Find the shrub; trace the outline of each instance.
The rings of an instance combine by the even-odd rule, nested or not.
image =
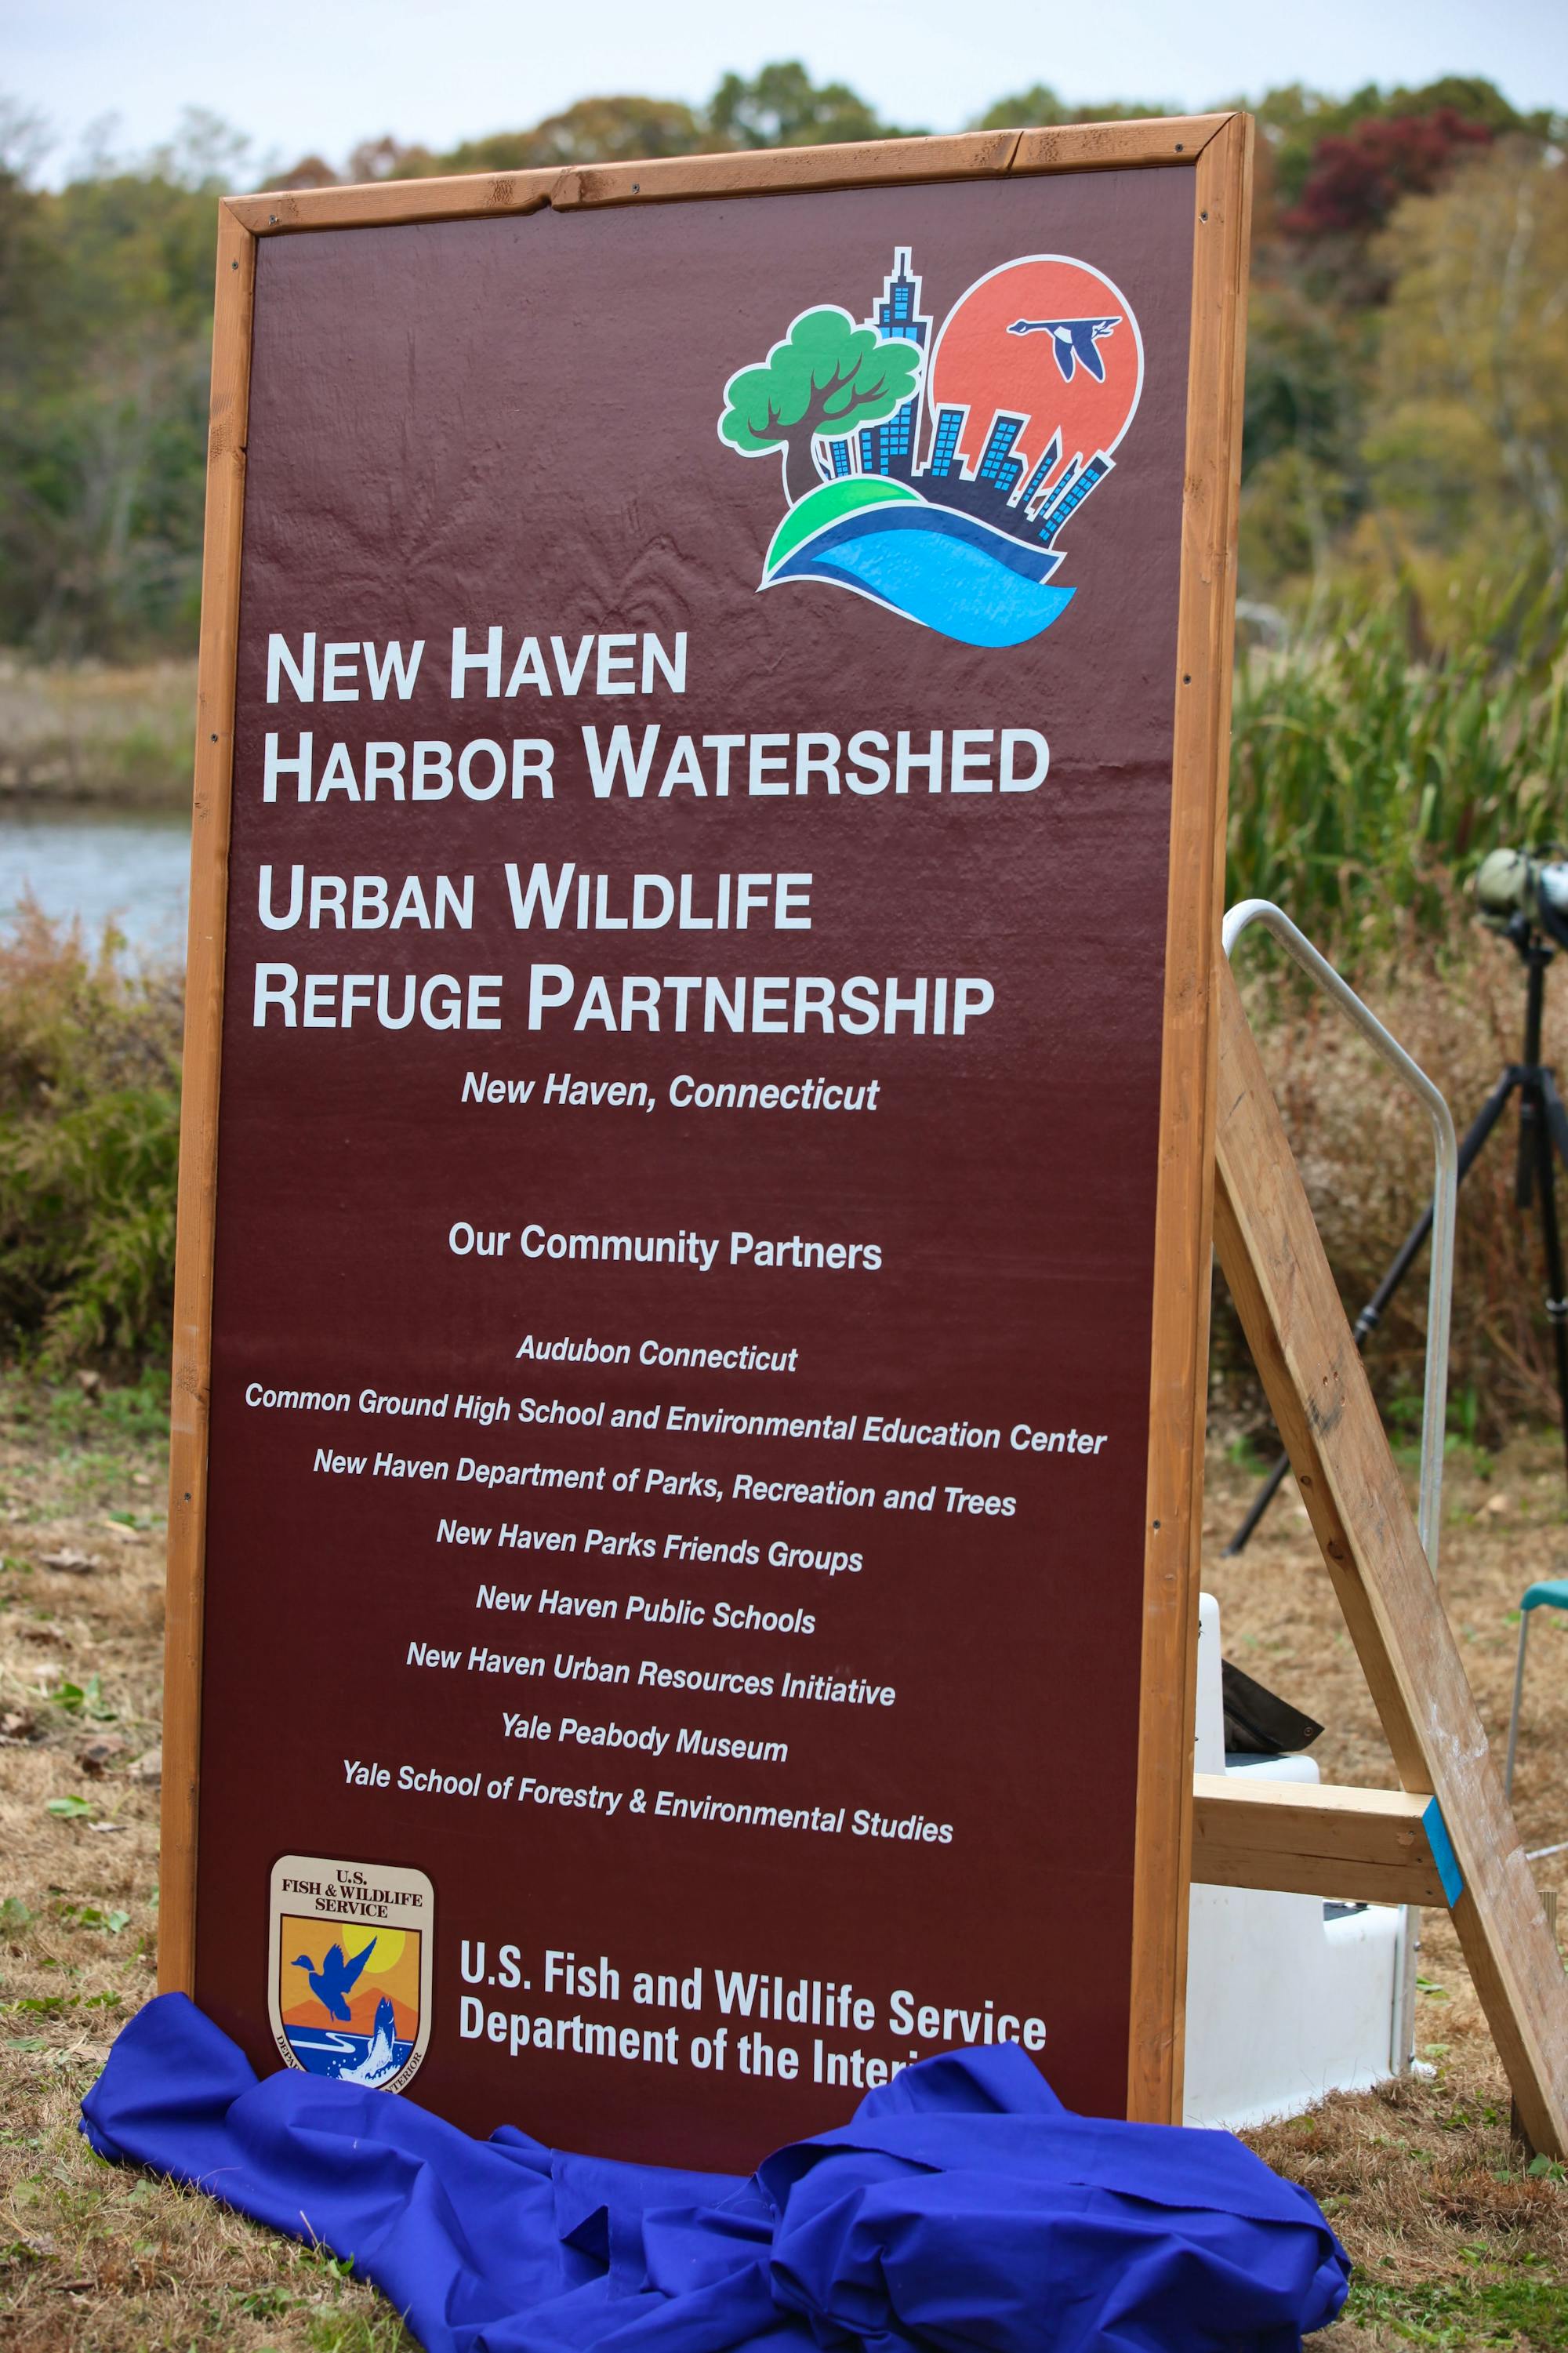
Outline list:
[[[130,1364],[167,1349],[171,1327],[179,1118],[179,1064],[184,987],[174,973],[127,972],[116,963],[113,934],[89,952],[78,927],[52,925],[35,907],[26,906],[0,944],[0,1325],[9,1348],[49,1372],[92,1355]]]

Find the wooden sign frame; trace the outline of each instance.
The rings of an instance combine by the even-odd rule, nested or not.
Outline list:
[[[220,206],[195,766],[184,1110],[180,1171],[168,1581],[160,1986],[193,1990],[209,1395],[226,890],[246,442],[256,248],[261,239],[319,231],[786,192],[1152,168],[1194,175],[1190,338],[1158,1170],[1127,2114],[1138,2119],[1179,2120],[1193,1801],[1191,1771],[1212,1209],[1215,1054],[1212,975],[1218,950],[1243,365],[1252,125],[1237,113],[248,195]]]

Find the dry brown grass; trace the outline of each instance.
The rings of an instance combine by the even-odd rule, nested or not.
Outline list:
[[[121,2021],[154,1990],[163,1547],[163,1459],[157,1441],[116,1425],[80,1398],[18,1426],[14,1391],[0,1451],[0,2343],[7,2353],[134,2353],[195,2347],[254,2353],[400,2353],[413,2344],[384,2302],[319,2253],[293,2246],[175,2186],[98,2162],[77,2130],[77,2108]],[[49,1801],[86,1799],[80,1817],[52,1815]]]
[[[173,659],[125,668],[97,663],[49,666],[30,663],[13,653],[0,653],[0,805],[41,806],[64,800],[104,807],[189,809],[195,718],[195,662]]]
[[[0,1753],[0,2344],[6,2353],[406,2353],[412,2343],[384,2303],[318,2253],[292,2246],[171,2185],[98,2163],[76,2131],[76,2108],[121,2022],[153,1989],[157,1793],[143,1764],[157,1742],[163,1465],[159,1445],[75,1396],[0,1431],[0,1720],[7,1725]],[[1418,2049],[1433,2073],[1249,2135],[1263,2155],[1321,2198],[1359,2266],[1351,2316],[1313,2341],[1328,2353],[1365,2353],[1404,2345],[1568,2347],[1568,2186],[1528,2173],[1510,2138],[1507,2089],[1447,1919],[1425,1915]],[[1241,1561],[1217,1557],[1249,1490],[1250,1465],[1216,1447],[1211,1461],[1205,1583],[1221,1598],[1226,1653],[1329,1726],[1318,1749],[1327,1777],[1393,1785],[1387,1753],[1297,1496],[1289,1489]],[[1442,1587],[1484,1715],[1494,1734],[1505,1725],[1515,1632],[1509,1613],[1526,1582],[1568,1567],[1568,1518],[1559,1450],[1542,1440],[1517,1441],[1494,1461],[1463,1449],[1450,1461]],[[1518,1788],[1521,1829],[1532,1847],[1568,1836],[1568,1627],[1554,1617],[1537,1628]],[[101,1696],[74,1712],[51,1696],[68,1683],[90,1695],[95,1673]],[[87,1798],[79,1819],[50,1815],[49,1799]],[[86,1556],[90,1567],[52,1567],[64,1555]]]
[[[1331,1263],[1352,1316],[1369,1296],[1432,1187],[1430,1124],[1329,1001],[1277,986],[1287,963],[1280,949],[1256,937],[1237,951],[1237,967]],[[1518,1113],[1510,1107],[1465,1185],[1459,1227],[1452,1353],[1453,1426],[1468,1421],[1472,1433],[1491,1440],[1519,1423],[1556,1416],[1549,1344],[1541,1308],[1544,1289],[1539,1224],[1513,1203]],[[1394,951],[1341,955],[1363,997],[1445,1092],[1461,1135],[1505,1067],[1520,1055],[1524,998],[1523,972],[1510,946],[1482,928],[1452,886],[1433,882],[1447,904],[1445,923],[1424,934],[1408,922]],[[1422,1258],[1373,1343],[1368,1357],[1381,1395],[1420,1392],[1427,1267]],[[1547,976],[1544,1058],[1568,1069],[1568,956]],[[1233,1324],[1221,1314],[1219,1361],[1236,1367],[1244,1356]]]

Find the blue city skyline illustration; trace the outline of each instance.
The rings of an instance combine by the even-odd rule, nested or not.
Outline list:
[[[921,308],[922,278],[912,270],[912,247],[897,247],[879,298],[863,322],[885,339],[913,343],[923,362],[915,392],[885,420],[837,438],[822,437],[816,464],[826,480],[846,480],[858,475],[915,485],[926,503],[967,515],[1027,547],[1037,560],[1020,567],[1043,582],[1057,569],[1063,556],[1053,543],[1063,526],[1112,470],[1114,461],[1103,452],[1074,453],[1064,469],[1060,434],[1054,432],[1020,491],[1024,467],[1013,448],[1029,421],[1026,415],[999,409],[993,416],[977,466],[971,474],[958,447],[969,417],[968,406],[942,406],[934,413],[923,463],[920,454],[921,414],[927,405],[932,318]],[[1123,322],[1119,313],[1103,312],[1081,319],[1013,322],[1009,334],[1046,332],[1064,383],[1080,364],[1100,383],[1106,379],[1099,343]]]

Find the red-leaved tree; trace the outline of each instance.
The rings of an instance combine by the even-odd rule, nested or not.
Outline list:
[[[1343,135],[1326,135],[1318,146],[1298,205],[1282,216],[1281,227],[1307,243],[1331,237],[1365,237],[1384,226],[1403,195],[1431,193],[1442,181],[1457,155],[1490,144],[1494,133],[1485,125],[1465,118],[1450,106],[1422,115],[1363,119]]]

